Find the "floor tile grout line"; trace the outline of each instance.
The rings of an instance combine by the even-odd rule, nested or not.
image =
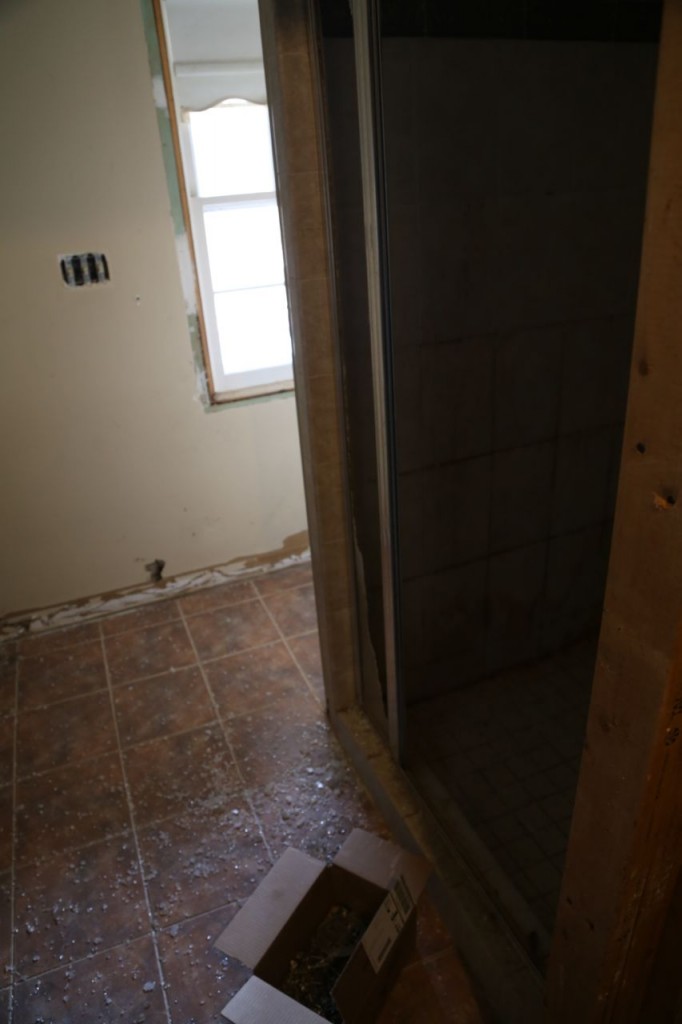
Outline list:
[[[263,828],[262,823],[251,798],[251,794],[237,758],[216,699],[211,686],[202,661],[199,657],[195,642],[188,624],[183,614],[183,623],[190,642],[197,658],[202,678],[208,694],[215,710],[216,716],[221,729],[225,744],[231,757],[241,783],[243,796],[253,816],[271,863],[274,864],[275,860],[272,849]]]
[[[150,925],[149,931],[131,938],[125,939],[110,946],[97,948],[96,952],[92,952],[52,966],[35,974],[22,976],[20,984],[34,983],[56,971],[63,970],[68,970],[93,960],[101,955],[110,955],[131,945],[148,938],[153,938],[154,930]],[[173,1023],[169,1015],[169,1024]]]
[[[168,999],[165,973],[158,943],[156,926],[145,875],[145,869],[136,824],[135,811],[128,778],[123,750],[121,744],[110,673],[108,663],[103,629],[100,622],[99,629],[105,672],[107,678],[111,711],[123,781],[131,827],[133,841],[137,858],[141,884],[146,906],[158,974],[161,982],[161,992],[168,1024],[172,1024],[172,1018]]]
[[[12,799],[11,822],[11,861],[10,896],[10,972],[8,1024],[13,1024],[14,1012],[15,967],[16,951],[15,931],[16,923],[16,891],[17,819],[18,747],[19,693],[19,659],[17,653],[15,667],[15,682],[12,767]]]
[[[104,685],[96,689],[86,690],[79,693],[57,699],[46,703],[31,705],[18,709],[22,715],[44,710],[69,703],[86,697],[106,693],[108,692],[108,686],[106,681]]]
[[[287,650],[298,670],[309,692],[317,704],[325,710],[326,702],[322,701],[307,677],[300,664],[289,643],[289,639],[294,639],[317,631],[310,631],[310,633],[298,634],[295,637],[287,638],[267,604],[264,598],[261,596],[261,602],[266,613],[272,622]]]
[[[229,900],[214,907],[208,910],[203,910],[193,914],[188,915],[164,925],[158,930],[163,933],[168,932],[174,928],[180,928],[185,925],[193,923],[233,906],[240,908],[246,901],[246,897]],[[222,954],[224,957],[228,954]]]
[[[61,771],[85,765],[102,758],[114,756],[117,752],[117,748],[105,753],[100,753],[55,765],[42,770],[19,777],[18,781],[23,782],[43,778],[52,772]],[[125,745],[121,744],[121,750],[125,751],[132,750],[147,743],[154,743],[189,734],[191,732],[209,728],[217,724],[215,718],[204,723],[159,736],[137,741],[134,743]]]
[[[185,619],[179,619],[178,622],[183,622],[188,632],[197,661],[175,667],[169,668],[162,671],[143,676],[135,677],[118,682],[111,682],[112,689],[117,690],[126,686],[153,680],[164,676],[199,667],[201,664],[211,665],[226,659],[245,655],[274,645],[280,642],[279,636],[264,643],[237,649],[223,654],[201,658]],[[307,636],[317,632],[315,629],[307,633],[298,634],[291,639],[297,639],[301,636]]]
[[[73,968],[93,960],[98,956],[113,953],[152,936],[153,930],[150,925],[149,933],[144,933],[130,939],[126,939],[109,946],[98,948],[96,952],[73,958],[65,964],[61,963],[31,975],[26,975],[21,978],[22,983],[33,983],[56,971]],[[190,915],[164,925],[158,928],[158,932],[162,933],[169,932],[172,928],[195,922],[234,905],[238,907],[244,903],[244,899],[232,899],[209,910]]]
[[[115,841],[127,836],[132,836],[132,828],[127,828],[121,831],[109,834],[103,839],[102,837],[83,843],[76,843],[59,848],[57,851],[51,851],[55,857],[64,854],[70,854],[76,851],[85,851],[95,846]],[[47,863],[47,859],[40,857],[22,861],[17,863],[17,871],[19,872],[30,868],[39,867]]]
[[[245,717],[259,711],[264,710],[276,705],[279,698],[276,697],[257,706],[226,717],[222,715],[210,689],[209,694],[212,706],[216,712],[215,716],[207,721],[160,735],[148,737],[125,744],[121,744],[122,750],[131,750],[148,743],[162,742],[168,739],[188,734],[194,731],[210,728],[217,724],[221,726],[223,722],[236,722]],[[81,764],[87,761],[110,755],[98,753],[89,757],[81,758],[76,761],[70,761],[21,777],[21,781],[26,779],[42,777],[49,772],[67,768],[72,765]],[[203,665],[199,664],[191,666],[200,672],[204,685],[210,687],[201,669]],[[304,674],[294,657],[299,671]],[[273,642],[272,646],[282,642],[278,640]]]

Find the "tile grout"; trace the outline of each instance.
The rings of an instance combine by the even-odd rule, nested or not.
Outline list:
[[[150,931],[99,949],[95,952],[74,958],[63,964],[51,967],[35,974],[22,977],[21,984],[31,984],[59,970],[68,970],[93,960],[100,955],[111,954],[118,950],[124,949],[137,942],[153,937],[153,930],[150,925]],[[173,1024],[171,1017],[169,1015],[169,1024]]]
[[[219,728],[221,732],[220,743],[230,755],[231,763],[231,769],[235,774],[235,786],[229,785],[229,792],[238,798],[243,807],[243,814],[249,813],[253,822],[253,829],[251,829],[251,841],[253,850],[260,849],[262,858],[261,869],[266,865],[268,858],[271,864],[276,860],[275,852],[285,833],[280,834],[279,826],[276,821],[266,827],[257,808],[257,801],[260,801],[262,796],[268,801],[266,783],[262,781],[248,786],[243,767],[248,757],[257,752],[258,735],[255,735],[240,753],[240,757],[236,756],[233,742],[230,737],[234,737],[234,742],[237,742],[235,731],[237,724],[247,716],[270,708],[274,701],[266,697],[264,703],[259,704],[251,709],[244,710],[236,714],[232,714],[228,718],[229,700],[224,709],[218,704],[217,695],[221,692],[216,688],[212,687],[210,679],[210,668],[217,663],[223,662],[230,663],[229,659],[238,659],[244,656],[254,654],[254,665],[257,669],[259,663],[257,655],[261,654],[261,662],[265,654],[265,664],[270,664],[270,659],[267,655],[268,649],[276,649],[278,644],[282,644],[283,649],[281,655],[285,651],[295,666],[298,676],[293,677],[292,683],[299,679],[295,687],[291,689],[291,693],[301,694],[301,698],[310,706],[312,715],[312,708],[317,708],[316,718],[319,722],[323,722],[324,718],[322,703],[310,680],[304,671],[301,662],[294,653],[294,646],[293,641],[299,637],[316,636],[318,630],[312,629],[286,636],[284,629],[279,624],[276,616],[269,606],[269,596],[258,593],[256,598],[248,602],[242,602],[242,604],[253,603],[257,600],[261,603],[263,610],[274,627],[276,637],[264,644],[259,644],[253,647],[245,648],[225,654],[203,660],[199,655],[196,644],[192,635],[191,623],[197,615],[188,615],[180,610],[177,619],[172,619],[173,623],[182,622],[184,630],[187,635],[195,660],[192,664],[183,667],[175,673],[168,671],[154,673],[148,676],[142,676],[117,684],[113,682],[109,656],[110,640],[114,640],[118,637],[125,637],[136,631],[131,630],[124,634],[114,634],[105,637],[103,622],[98,623],[99,638],[98,642],[104,664],[104,668],[106,680],[106,686],[94,691],[88,691],[81,693],[52,702],[52,706],[58,705],[76,700],[80,698],[96,694],[101,696],[106,688],[108,696],[109,707],[114,729],[115,745],[110,753],[103,755],[99,752],[92,757],[87,757],[72,761],[68,761],[64,764],[51,767],[24,777],[26,779],[32,779],[41,778],[53,771],[58,771],[73,768],[75,775],[83,764],[87,764],[104,756],[111,758],[111,764],[115,763],[113,759],[117,756],[121,769],[124,793],[117,796],[117,800],[121,801],[121,796],[125,795],[125,799],[128,810],[128,821],[125,829],[112,835],[107,835],[104,839],[100,837],[88,843],[76,843],[59,851],[59,855],[66,854],[71,850],[82,850],[102,844],[115,843],[120,836],[126,836],[126,842],[130,844],[128,848],[130,855],[134,857],[133,863],[137,862],[137,869],[140,874],[141,893],[144,897],[148,925],[143,934],[127,938],[122,941],[113,943],[83,956],[74,957],[66,964],[58,964],[29,977],[21,979],[21,993],[28,991],[24,986],[27,982],[34,982],[54,972],[54,976],[58,977],[56,972],[63,970],[64,966],[70,967],[79,967],[79,976],[86,974],[88,969],[78,966],[94,960],[101,953],[111,954],[125,949],[129,946],[139,948],[149,949],[150,940],[153,949],[157,967],[158,976],[161,980],[161,986],[165,1018],[170,1024],[174,1021],[174,1014],[179,1013],[172,1007],[183,1004],[173,1000],[171,990],[175,991],[176,983],[181,996],[186,986],[183,972],[176,977],[177,970],[175,966],[174,954],[185,950],[174,949],[166,937],[170,930],[177,926],[184,928],[191,922],[199,922],[222,909],[243,903],[243,899],[231,899],[225,900],[226,894],[235,892],[234,885],[230,884],[221,888],[220,892],[216,889],[217,901],[221,902],[219,906],[213,906],[208,910],[203,910],[198,913],[189,913],[183,912],[183,908],[190,910],[197,906],[203,905],[195,900],[180,904],[173,904],[171,908],[173,915],[177,915],[174,920],[162,923],[156,912],[153,896],[155,891],[151,873],[148,882],[145,876],[145,862],[147,858],[142,853],[147,850],[149,842],[149,833],[164,826],[164,823],[178,819],[184,813],[189,810],[182,803],[180,811],[176,809],[160,818],[155,818],[142,824],[139,819],[139,815],[134,797],[137,792],[135,784],[135,777],[132,771],[128,778],[127,766],[128,753],[154,743],[160,743],[166,740],[203,730]],[[151,682],[169,676],[169,685],[174,674],[181,683],[183,670],[192,671],[197,670],[201,675],[202,681],[214,712],[214,716],[210,720],[188,728],[179,728],[174,731],[157,736],[141,739],[124,746],[123,737],[124,720],[118,715],[119,707],[117,703],[117,690],[123,691],[123,687],[142,686],[147,682]],[[20,724],[18,720],[20,688],[19,671],[17,669],[17,677],[15,681],[15,738]],[[17,744],[15,739],[13,777],[14,783],[19,782],[19,753]],[[142,905],[142,900],[138,898],[136,904],[136,915],[137,927],[144,927],[144,911]],[[14,998],[14,1009],[13,1013],[17,1024],[23,1005],[23,996]],[[299,586],[286,588],[274,593],[283,595],[309,586],[309,583],[304,583]],[[28,862],[24,865],[18,865],[16,857],[16,852],[13,847],[13,870],[15,862],[17,871],[22,870],[24,866],[28,867],[32,862]],[[271,805],[277,807],[276,799],[273,805],[272,801],[260,805],[263,813],[270,814],[268,809]],[[333,834],[344,834],[348,826],[344,819],[343,830],[340,826]],[[48,864],[50,850],[45,848],[43,852],[43,861]],[[171,687],[171,691],[182,695],[182,685]],[[219,791],[221,795],[227,794],[228,786],[221,785]],[[15,896],[13,891],[12,898],[12,912],[15,913],[16,903]],[[202,925],[198,924],[191,932],[193,936],[198,927],[197,935],[200,933]],[[61,927],[59,931],[63,942],[66,942],[67,931],[62,934]],[[182,718],[175,714],[173,721],[182,722]],[[304,694],[313,697],[313,704],[310,703]],[[108,932],[104,934],[110,934],[112,939],[116,937],[116,932]],[[297,726],[295,720],[291,727],[295,733]],[[149,869],[154,868],[153,860],[149,860]],[[292,777],[292,786],[296,785],[295,773]],[[31,712],[39,708],[28,708],[26,712]],[[37,706],[43,708],[51,706],[51,704]],[[287,767],[286,773],[288,778],[291,773]],[[138,944],[144,940],[145,946],[141,947]],[[154,715],[150,705],[149,716]],[[223,606],[224,610],[236,605]],[[154,747],[149,747],[150,751],[153,756]],[[89,861],[93,859],[85,855],[85,859]],[[14,952],[11,959],[14,967]],[[40,941],[44,943],[48,937],[47,936]],[[37,860],[35,864],[40,864],[42,860]],[[19,880],[23,879],[23,875],[19,874]],[[106,975],[108,969],[102,967]],[[63,648],[62,651],[68,651],[70,648]],[[321,833],[320,838],[324,842],[324,837]],[[13,984],[18,980],[14,977]],[[207,953],[210,947],[206,945]],[[428,959],[433,959],[433,953]],[[149,964],[151,969],[151,954]],[[143,916],[139,919],[140,911]],[[304,758],[302,764],[307,763]],[[15,837],[13,833],[13,842],[15,842]],[[219,607],[216,611],[222,611]],[[179,630],[177,636],[181,636]],[[206,712],[210,714],[208,707]],[[270,833],[271,839],[267,838]],[[45,847],[49,845],[46,841]],[[163,779],[160,784],[163,786]],[[303,687],[299,686],[303,682]],[[80,749],[85,749],[82,745]],[[269,816],[266,821],[270,821]],[[190,934],[189,929],[186,934]],[[259,688],[258,693],[262,692]],[[302,651],[302,655],[306,652]],[[218,735],[216,731],[216,739]]]
[[[132,798],[121,741],[107,657],[104,633],[100,622],[99,628],[100,638],[105,671],[107,679],[113,725],[117,744],[117,748],[131,827],[131,831],[137,859],[141,885],[144,896],[159,979],[161,983],[162,998],[168,1024],[172,1024],[172,1018],[168,999],[165,973],[161,957],[157,938],[156,925],[146,880],[144,864],[136,824],[134,804]]]
[[[148,675],[136,676],[117,682],[110,678],[108,682],[103,686],[81,692],[44,703],[32,705],[21,709],[22,713],[32,712],[59,705],[85,697],[103,693],[111,686],[112,690],[118,690],[123,687],[157,679],[164,676],[191,670],[196,668],[201,664],[211,665],[228,658],[238,657],[279,643],[283,641],[294,658],[287,641],[311,636],[318,633],[317,629],[308,630],[286,637],[278,629],[279,637],[266,643],[242,648],[227,653],[200,659],[196,646],[192,644],[197,661],[185,665],[175,666]],[[184,622],[187,629],[187,623],[182,617],[172,621],[177,623]],[[109,639],[116,638],[103,636],[104,644]],[[229,605],[224,607],[235,607],[235,605]],[[253,601],[244,603],[257,603]],[[288,588],[291,590],[300,588]],[[120,636],[125,634],[115,634]],[[92,643],[97,641],[87,641]]]
[[[235,767],[242,787],[242,794],[253,816],[271,864],[274,864],[275,860],[272,849],[265,834],[260,817],[257,812],[239,762],[237,758],[220,711],[220,708],[214,694],[204,667],[203,661],[199,657],[197,647],[184,614],[182,620],[188,637],[198,661],[199,668],[205,687],[215,711],[216,717],[220,727],[225,744]]]
[[[309,692],[317,704],[326,710],[325,706],[315,691],[306,674],[303,670],[288,641],[302,636],[310,635],[310,633],[300,633],[287,638],[263,597],[261,596],[261,602],[264,609],[278,633],[281,641],[284,645],[290,656],[294,662]]]

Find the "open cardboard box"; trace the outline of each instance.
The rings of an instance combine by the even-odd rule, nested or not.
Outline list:
[[[389,989],[414,945],[416,930],[416,904],[431,871],[426,860],[361,830],[353,830],[331,864],[325,864],[297,850],[288,848],[216,941],[216,947],[253,970],[254,974],[222,1011],[224,1017],[233,1024],[328,1024],[327,1020],[280,991],[294,955],[307,946],[332,906],[346,906],[371,920],[333,988],[332,995],[345,1024],[373,1024]]]

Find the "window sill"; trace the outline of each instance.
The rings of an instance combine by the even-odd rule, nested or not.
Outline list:
[[[223,391],[216,391],[212,396],[212,404],[223,405],[258,398],[280,395],[294,392],[294,380],[286,380]]]

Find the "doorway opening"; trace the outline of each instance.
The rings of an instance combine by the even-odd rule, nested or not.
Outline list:
[[[342,352],[347,383],[346,400],[366,709],[387,735],[392,690],[401,706],[404,726],[398,741],[404,767],[537,966],[543,969],[554,925],[589,705],[616,498],[636,299],[660,20],[658,4],[635,26],[623,10],[596,11],[580,21],[545,15],[541,24],[519,5],[518,17],[497,18],[493,8],[459,17],[444,3],[414,12],[370,16],[366,39],[338,4],[321,2]],[[395,504],[390,540],[398,568],[394,593],[386,594],[381,489]],[[368,192],[377,204],[379,274],[367,273],[365,228]],[[378,389],[371,341],[374,289],[381,291],[384,370]],[[392,680],[385,658],[387,601],[401,618],[396,631],[400,674]],[[361,173],[363,120],[370,119],[374,180]],[[388,453],[375,445],[376,422],[388,417]],[[370,69],[371,87],[363,101],[356,86]]]

